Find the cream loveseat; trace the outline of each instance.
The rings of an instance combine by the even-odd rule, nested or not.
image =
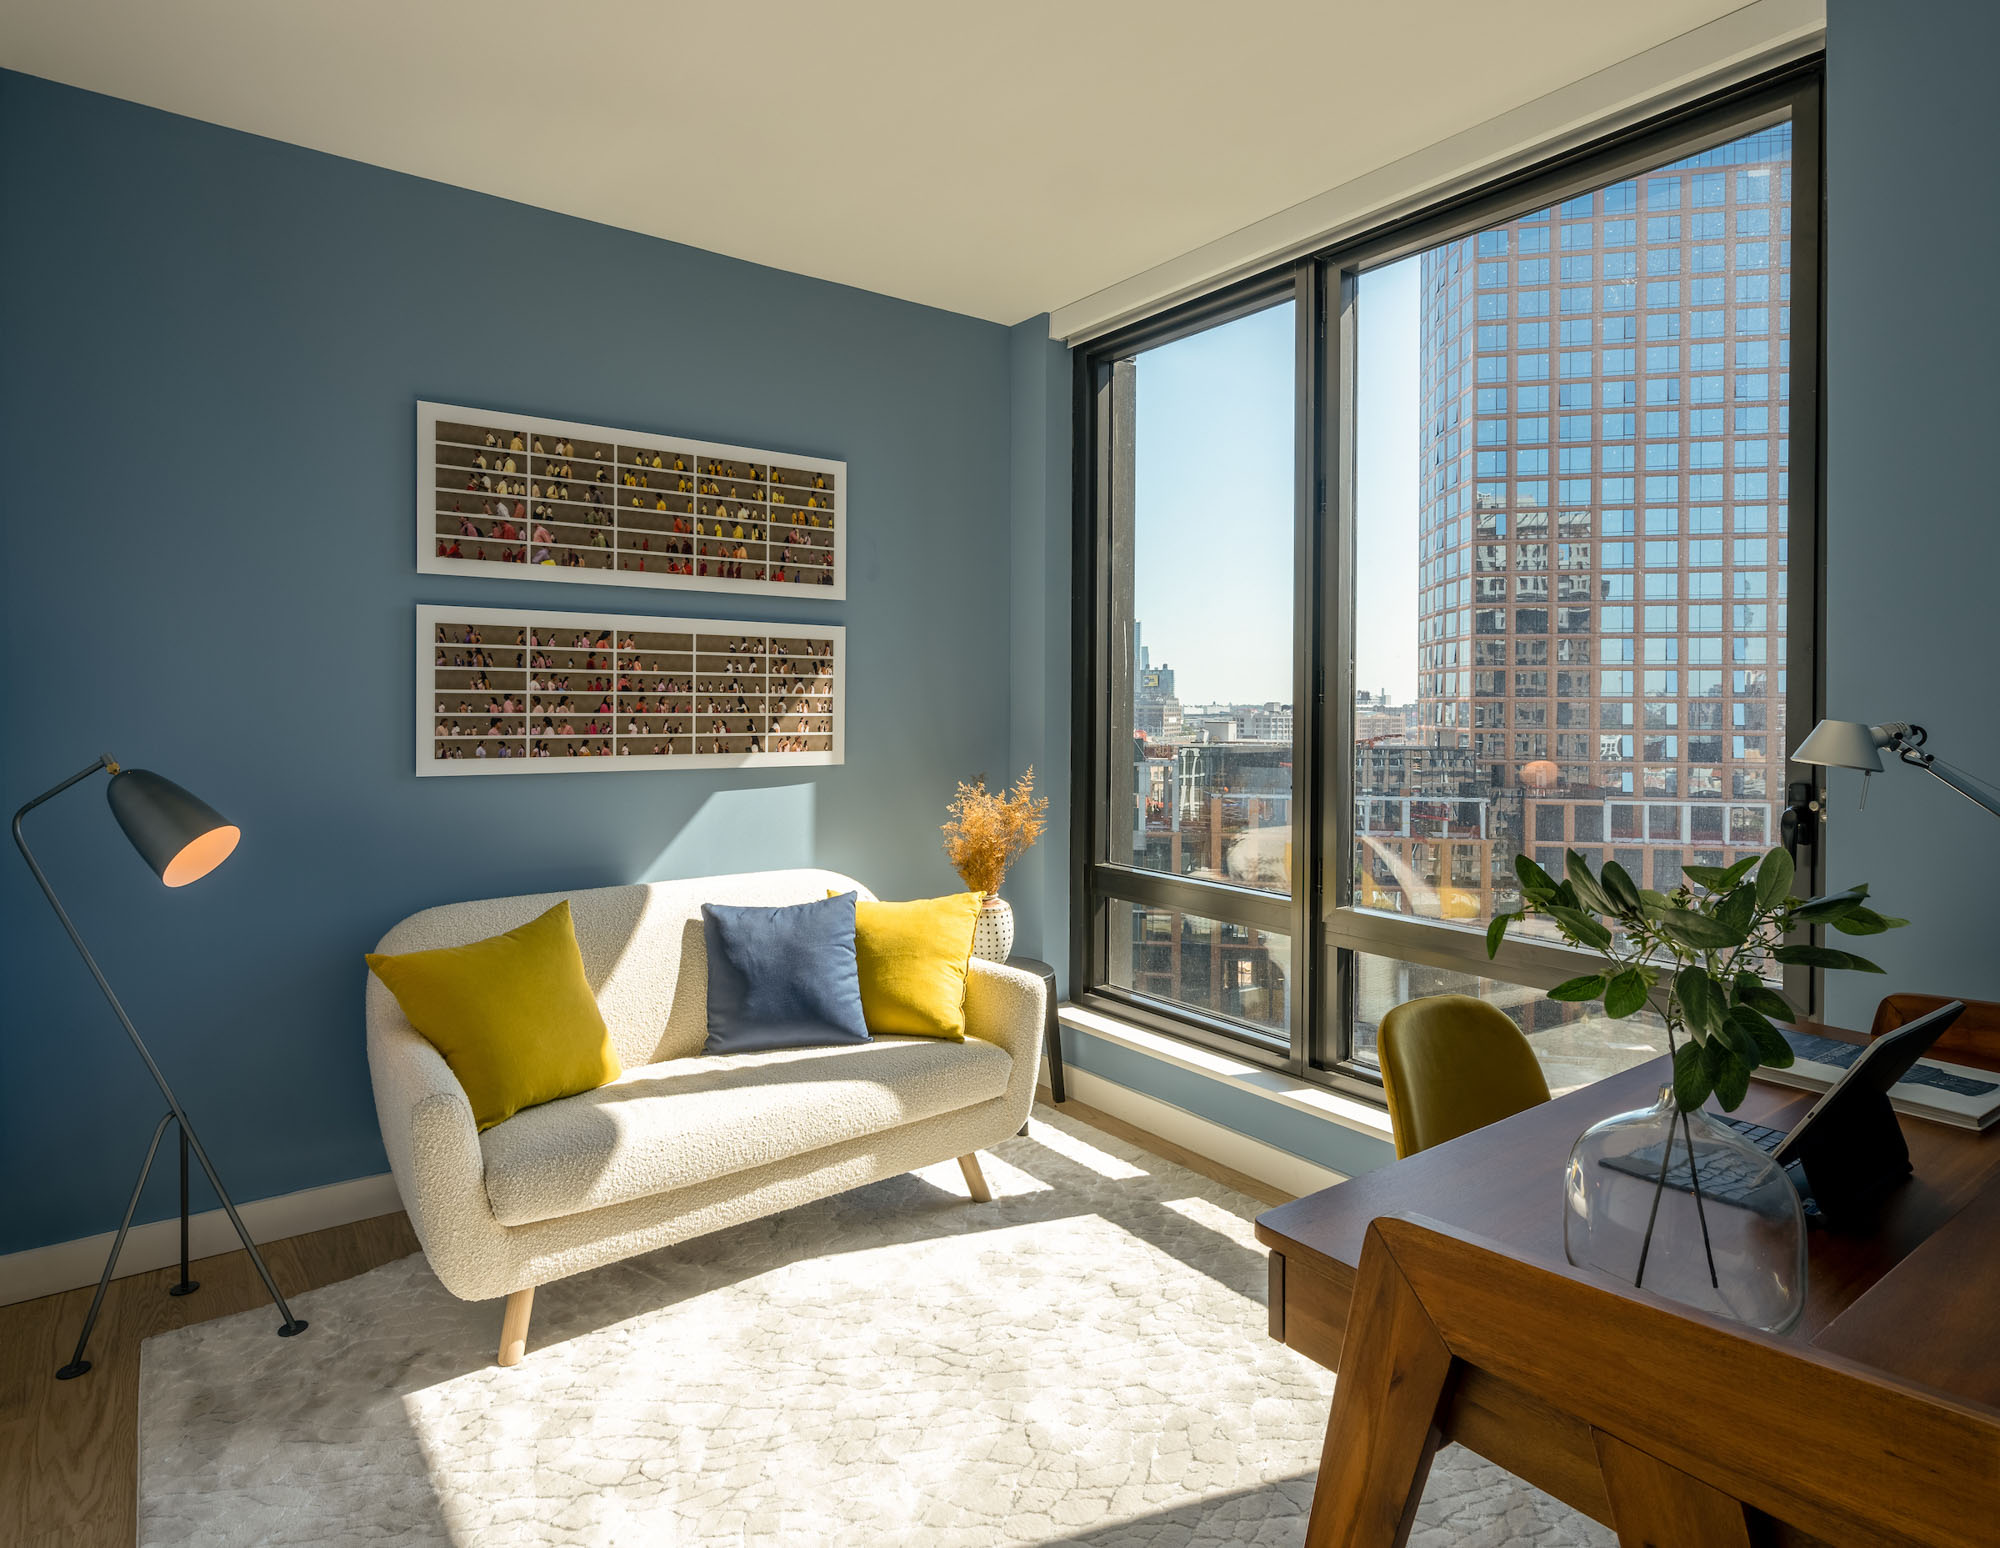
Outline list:
[[[1020,1131],[1032,1103],[1041,1052],[1044,986],[1039,978],[975,958],[967,978],[965,1042],[887,1035],[866,1044],[705,1057],[707,969],[700,904],[785,905],[824,898],[830,889],[873,896],[849,878],[822,870],[791,870],[485,900],[428,908],[393,927],[376,949],[391,954],[468,943],[524,925],[567,896],[584,965],[625,1073],[607,1087],[524,1110],[480,1134],[461,1086],[435,1048],[411,1027],[392,993],[370,973],[366,990],[367,1048],[379,1120],[391,1167],[411,1222],[440,1281],[462,1300],[507,1297],[498,1363],[511,1366],[522,1357],[534,1286],[956,1156],[975,1201],[989,1197],[974,1152]]]

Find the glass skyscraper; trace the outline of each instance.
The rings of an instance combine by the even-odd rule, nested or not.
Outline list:
[[[1420,256],[1419,729],[1396,755],[1357,758],[1359,900],[1409,908],[1401,893],[1420,888],[1446,917],[1485,918],[1510,888],[1517,849],[1558,870],[1564,848],[1620,862],[1642,886],[1671,890],[1687,863],[1720,864],[1775,843],[1784,793],[1792,133],[1782,125],[1428,251]]]

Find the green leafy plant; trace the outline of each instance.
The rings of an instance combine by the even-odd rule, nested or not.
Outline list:
[[[1485,933],[1489,958],[1496,954],[1510,924],[1534,914],[1551,920],[1565,940],[1603,956],[1604,970],[1571,979],[1549,991],[1550,999],[1571,1002],[1602,1001],[1607,1015],[1622,1020],[1644,1007],[1663,980],[1676,1103],[1683,1112],[1695,1110],[1713,1091],[1726,1111],[1741,1104],[1755,1068],[1790,1066],[1794,1053],[1773,1021],[1794,1022],[1797,1011],[1757,970],[1763,962],[1878,973],[1883,969],[1856,953],[1810,944],[1785,944],[1793,930],[1822,925],[1851,936],[1875,935],[1908,924],[1867,907],[1867,885],[1807,900],[1791,897],[1795,868],[1787,850],[1775,847],[1762,857],[1747,856],[1728,867],[1686,866],[1685,879],[1670,895],[1637,886],[1624,868],[1609,860],[1595,876],[1581,856],[1568,850],[1561,882],[1524,854],[1516,858],[1523,908],[1494,917]]]

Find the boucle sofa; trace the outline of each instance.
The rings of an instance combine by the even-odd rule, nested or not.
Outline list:
[[[439,1053],[409,1024],[393,994],[371,974],[366,987],[367,1048],[378,1115],[390,1164],[411,1222],[440,1281],[462,1300],[507,1297],[498,1363],[509,1366],[522,1358],[534,1286],[956,1156],[975,1201],[989,1197],[974,1152],[1021,1130],[1032,1103],[1041,1052],[1044,986],[1037,977],[975,958],[968,973],[966,1042],[886,1035],[867,1044],[705,1057],[707,970],[700,904],[789,905],[848,890],[873,897],[853,879],[823,870],[791,870],[474,901],[427,909],[394,926],[376,949],[392,954],[472,942],[521,926],[567,896],[586,972],[625,1072],[603,1088],[525,1110],[480,1134],[464,1092]]]

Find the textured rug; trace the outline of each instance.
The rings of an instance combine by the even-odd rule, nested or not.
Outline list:
[[[294,1300],[312,1329],[299,1340],[276,1340],[265,1309],[152,1337],[141,1351],[140,1542],[144,1545],[782,1544],[1290,1545],[1301,1542],[1333,1378],[1265,1334],[1265,1260],[1250,1231],[1259,1203],[1042,1108],[1029,1134],[986,1154],[993,1204],[972,1206],[951,1162],[540,1289],[526,1361],[511,1370],[492,1366],[500,1308],[454,1300],[417,1255]],[[1467,1452],[1441,1451],[1411,1540],[1421,1548],[1606,1545],[1610,1534]]]

